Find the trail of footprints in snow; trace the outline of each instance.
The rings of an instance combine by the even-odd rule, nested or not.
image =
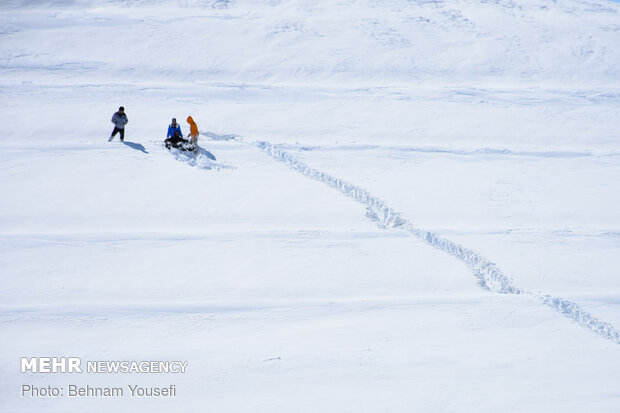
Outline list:
[[[309,167],[286,152],[267,142],[257,141],[252,144],[271,157],[310,178],[321,182],[337,190],[343,194],[365,205],[367,209],[367,216],[383,228],[388,229],[400,229],[449,254],[466,264],[478,280],[481,287],[491,292],[506,294],[527,294],[535,297],[564,316],[575,321],[582,326],[611,341],[620,344],[620,334],[611,324],[595,318],[575,303],[561,298],[539,293],[534,293],[522,290],[514,286],[511,279],[502,273],[497,266],[476,252],[442,237],[435,233],[418,228],[380,200],[362,188],[358,187],[343,180]]]

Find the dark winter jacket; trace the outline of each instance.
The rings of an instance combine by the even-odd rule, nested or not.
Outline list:
[[[165,139],[165,145],[168,149],[172,148],[176,148],[180,149],[184,151],[192,151],[196,149],[195,145],[190,143],[187,139],[181,138],[177,132],[172,137]]]
[[[115,112],[111,120],[112,123],[114,123],[115,127],[120,129],[124,129],[124,125],[128,123],[128,119],[126,114],[125,113],[121,114],[119,112]]]
[[[174,136],[174,132],[177,131],[179,132],[179,136],[182,137],[183,137],[183,135],[179,124],[177,123],[174,127],[171,123],[168,128],[167,137],[171,137]]]

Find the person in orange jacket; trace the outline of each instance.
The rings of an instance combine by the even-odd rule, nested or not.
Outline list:
[[[193,119],[192,116],[188,116],[187,121],[188,122],[190,126],[190,130],[189,134],[190,140],[194,145],[197,145],[199,133],[197,125]]]

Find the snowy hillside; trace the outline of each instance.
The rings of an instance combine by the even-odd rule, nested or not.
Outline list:
[[[0,120],[5,127],[0,142],[0,275],[0,349],[0,400],[11,412],[192,411],[237,412],[412,412],[615,412],[620,404],[620,281],[620,4],[611,1],[533,0],[460,1],[366,0],[304,1],[213,0],[53,1],[5,0],[0,6]],[[86,374],[20,373],[20,357],[79,357],[85,360],[187,360],[189,368],[184,374]],[[135,384],[147,387],[177,386],[175,397],[34,397],[22,394],[23,385],[117,387]],[[162,146],[171,117],[176,117],[187,135],[190,114],[201,131],[199,153],[170,152]],[[121,104],[129,117],[124,143],[107,141],[113,126],[109,120]]]

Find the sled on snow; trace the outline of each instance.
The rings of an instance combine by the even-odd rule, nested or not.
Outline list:
[[[180,137],[170,137],[172,138],[167,138],[164,142],[167,149],[175,148],[184,151],[196,151],[197,146],[188,140]]]

